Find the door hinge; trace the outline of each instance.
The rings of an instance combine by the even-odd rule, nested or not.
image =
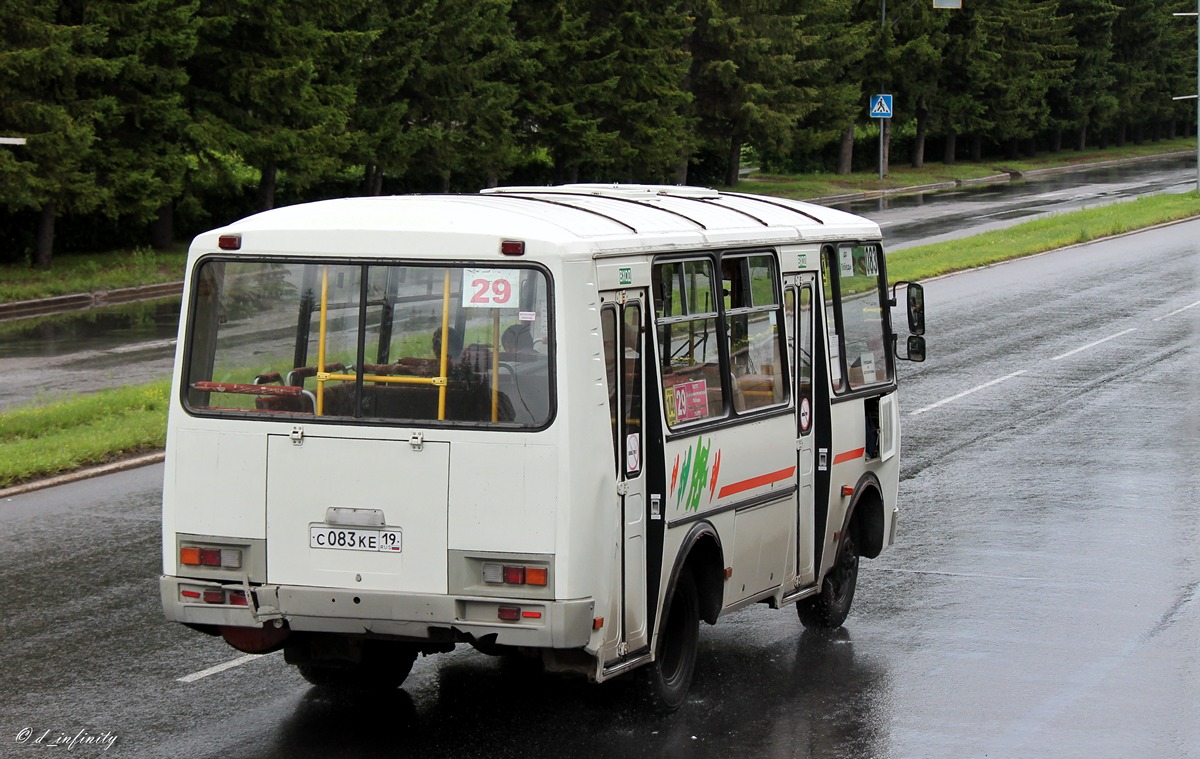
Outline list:
[[[424,436],[422,432],[417,431],[412,433],[409,440],[409,443],[413,451],[418,452],[422,451],[423,449]]]
[[[627,481],[622,480],[617,483],[616,488],[618,495],[623,496],[627,494],[628,490],[628,486]]]
[[[295,447],[303,445],[304,431],[302,426],[298,425],[292,427],[289,437]]]

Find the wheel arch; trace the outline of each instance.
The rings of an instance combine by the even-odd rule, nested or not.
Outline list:
[[[876,558],[884,548],[886,518],[882,489],[878,479],[872,472],[867,472],[858,481],[842,528],[851,530],[859,556],[870,559]]]
[[[682,542],[670,574],[666,599],[670,598],[670,588],[674,587],[678,577],[685,568],[691,571],[696,585],[699,602],[700,618],[711,625],[716,623],[723,604],[724,566],[723,549],[719,535],[711,523],[703,520],[692,525]]]

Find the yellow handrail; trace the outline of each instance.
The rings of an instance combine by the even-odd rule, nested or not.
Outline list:
[[[498,421],[498,394],[499,350],[499,309],[493,309],[493,343],[491,349],[491,421],[494,423]]]
[[[318,358],[318,369],[324,369],[326,352],[326,329],[328,302],[328,265],[322,267],[322,279],[319,321]],[[316,416],[323,416],[323,394],[325,379],[321,377],[321,372],[318,373],[316,380],[317,384],[316,393]]]
[[[443,304],[440,349],[440,365],[439,378],[443,381],[439,386],[438,421],[445,420],[445,410],[447,389],[446,382],[448,374],[448,355],[450,339],[449,330],[450,296],[450,269],[446,268],[443,291]]]

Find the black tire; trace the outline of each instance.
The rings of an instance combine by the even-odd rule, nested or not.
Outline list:
[[[835,563],[826,575],[820,593],[797,603],[797,611],[800,621],[806,628],[833,629],[840,627],[847,617],[853,601],[859,564],[859,557],[851,529],[846,529],[842,535]]]
[[[661,713],[673,712],[683,704],[691,685],[696,661],[699,632],[699,601],[695,581],[690,571],[685,569],[679,575],[664,610],[664,618],[657,644],[655,661],[644,669],[646,697],[653,709]]]
[[[358,692],[384,692],[394,690],[400,686],[410,673],[418,653],[417,647],[400,644],[377,644],[365,649],[362,662],[341,664],[322,664],[304,663],[296,665],[303,678],[313,685],[327,690]]]

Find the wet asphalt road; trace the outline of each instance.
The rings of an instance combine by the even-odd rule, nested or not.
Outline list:
[[[621,682],[598,686],[516,670],[467,649],[418,661],[405,687],[387,702],[329,701],[310,687],[274,653],[186,683],[179,680],[242,657],[225,644],[163,621],[158,607],[160,467],[152,467],[0,501],[0,633],[0,756],[29,757],[64,754],[44,747],[57,738],[116,736],[111,748],[78,742],[70,755],[229,757],[625,757],[1200,757],[1200,416],[1195,399],[1200,388],[1200,220],[927,283],[929,361],[902,365],[903,467],[899,542],[878,560],[863,563],[858,594],[844,630],[829,639],[803,633],[792,609],[748,608],[703,628],[696,680],[687,705],[670,719],[642,715]]]

